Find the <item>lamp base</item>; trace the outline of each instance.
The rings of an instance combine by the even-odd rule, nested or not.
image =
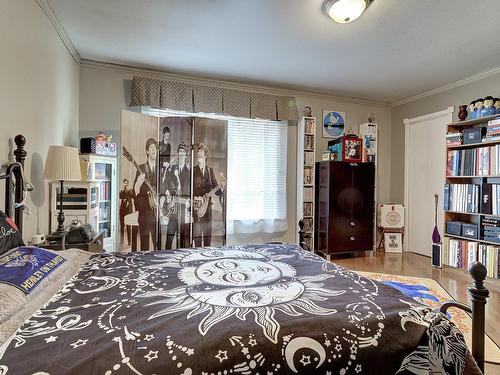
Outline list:
[[[64,236],[65,236],[66,232],[66,230],[61,231],[57,230],[46,236],[48,237],[46,237],[49,242],[61,241]]]

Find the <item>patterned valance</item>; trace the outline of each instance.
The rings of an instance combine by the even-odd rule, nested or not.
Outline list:
[[[278,96],[231,89],[220,88],[173,81],[161,80],[138,76],[134,76],[133,80],[130,106],[145,106],[191,112],[218,113],[245,118],[258,118],[274,120],[298,120],[295,96]]]

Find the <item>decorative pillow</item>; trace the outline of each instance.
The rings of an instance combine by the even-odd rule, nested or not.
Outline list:
[[[70,249],[63,251],[55,251],[44,249],[47,251],[65,258],[66,262],[52,272],[43,280],[38,285],[31,293],[26,294],[18,288],[8,284],[0,283],[0,353],[1,351],[1,346],[19,327],[28,318],[43,305],[73,276],[77,273],[80,268],[93,254],[79,249]],[[0,256],[0,261],[5,258],[18,249],[13,249],[4,255]]]
[[[24,246],[24,244],[21,233],[19,231],[13,220],[6,215],[3,211],[0,211],[0,255],[13,248],[20,246]]]
[[[6,255],[0,259],[0,282],[12,285],[16,287],[25,293],[28,294],[48,275],[61,265],[66,260],[61,255],[55,254],[44,249],[33,247],[19,247],[18,249]]]

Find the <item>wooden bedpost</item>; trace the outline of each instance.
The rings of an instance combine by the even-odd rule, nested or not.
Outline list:
[[[27,152],[24,147],[26,143],[26,139],[23,135],[19,134],[14,139],[14,141],[17,147],[13,152],[16,162],[19,162],[24,169],[24,162],[26,158],[27,154]]]
[[[15,174],[16,178],[14,194],[14,202],[19,203],[23,201],[24,191],[24,182],[22,178],[22,171],[24,168],[24,164],[27,154],[27,152],[24,147],[26,143],[26,139],[23,135],[19,134],[13,139],[17,147],[13,152],[16,162],[21,165],[22,170],[18,169]],[[15,223],[21,233],[23,233],[23,215],[24,205],[19,207],[15,208]]]
[[[469,267],[469,271],[474,280],[473,284],[468,289],[471,298],[472,320],[472,330],[473,334],[472,341],[472,354],[476,361],[478,366],[482,372],[484,372],[485,332],[485,307],[489,293],[488,289],[483,285],[487,274],[487,269],[481,262],[476,261]]]

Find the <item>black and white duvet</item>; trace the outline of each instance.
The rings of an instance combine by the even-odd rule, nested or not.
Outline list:
[[[430,372],[452,374],[463,374],[467,348],[461,333],[443,316],[419,305],[396,290],[339,267],[293,245],[258,245],[107,255],[95,256],[42,308],[17,331],[0,359],[0,374],[184,374],[280,374],[284,373],[323,374],[422,374]]]

